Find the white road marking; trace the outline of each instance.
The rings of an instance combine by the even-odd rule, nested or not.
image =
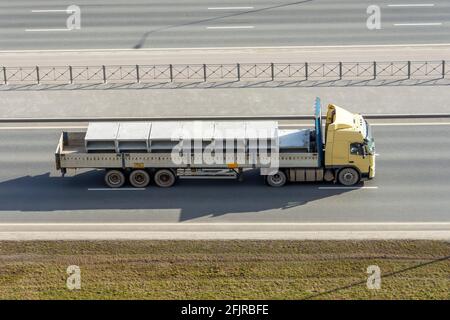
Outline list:
[[[208,10],[239,10],[254,9],[254,7],[208,7]]]
[[[208,29],[252,29],[255,27],[253,26],[214,26],[210,27],[205,27]]]
[[[73,29],[66,28],[64,29],[27,29],[24,31],[29,32],[57,32],[66,31],[70,31]]]
[[[67,31],[71,31],[72,29],[67,28],[61,29],[27,29],[24,31],[29,32],[56,32]],[[60,12],[68,13],[68,10],[62,9],[43,9],[39,10],[31,10],[32,13],[62,13]]]
[[[374,126],[437,126],[442,125],[447,126],[445,125],[450,125],[450,122],[440,122],[430,123],[432,122],[424,123],[410,123],[404,122],[406,123],[372,123],[369,125]]]
[[[406,123],[401,123],[397,122],[399,123],[370,123],[370,126],[421,126],[419,125],[425,126],[446,125],[450,125],[450,122],[429,122],[419,123],[421,122],[415,123],[410,123],[404,122]],[[302,127],[314,127],[314,124],[306,123],[304,124],[281,124],[280,123],[279,128],[283,129],[286,128],[286,129]],[[256,118],[255,121],[259,121]]]
[[[398,24],[394,24],[394,26],[442,26],[442,23],[396,23]]]
[[[353,189],[378,189],[378,187],[377,186],[373,186],[369,187],[370,186],[364,187],[349,187],[341,186],[338,186],[334,187],[318,187],[318,189],[322,189],[326,190],[331,189],[329,190],[336,189]]]
[[[381,155],[377,153],[375,153],[375,157],[376,155],[377,157]]]
[[[172,222],[168,223],[142,222],[100,222],[67,222],[57,223],[53,222],[43,223],[0,223],[0,239],[5,240],[77,240],[81,239],[85,240],[150,239],[210,240],[215,239],[257,239],[261,240],[274,239],[309,239],[313,240],[324,239],[332,240],[355,239],[421,239],[450,240],[450,222],[307,222],[303,223],[281,222],[268,223],[264,222],[196,222]]]
[[[44,13],[61,12],[67,12],[67,10],[63,9],[44,9],[40,10],[31,10],[32,13]]]
[[[135,240],[239,240],[346,240],[388,240],[392,239],[431,240],[450,241],[450,230],[411,230],[356,230],[324,231],[320,230],[304,231],[275,230],[261,231],[216,231],[202,230],[201,232],[195,231],[160,231],[156,230],[142,231],[137,230],[127,231],[115,231],[111,230],[99,231],[95,230],[87,231],[65,230],[37,231],[0,231],[0,240],[12,240],[16,241],[27,240]]]
[[[48,126],[44,127],[46,126],[42,127],[0,127],[0,130],[49,130],[53,129],[57,130],[66,129],[85,129],[88,127],[84,126],[68,126],[62,127]]]
[[[388,5],[388,7],[432,7],[435,5],[433,4],[392,4]]]
[[[91,191],[143,191],[147,189],[145,188],[89,188],[86,190]]]
[[[87,126],[13,126],[0,126],[0,130],[48,130],[78,129],[87,129]],[[450,122],[439,122],[431,123],[433,122],[422,123],[371,123],[370,126],[438,126],[443,125],[441,126],[446,126],[450,125]],[[282,128],[305,127],[313,127],[313,124],[291,124],[283,125],[283,124],[278,127]]]

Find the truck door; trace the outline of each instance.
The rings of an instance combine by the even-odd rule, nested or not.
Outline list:
[[[365,154],[364,149],[364,145],[361,143],[350,143],[349,148],[349,164],[358,168],[359,169],[361,173],[367,173],[369,170],[369,164],[367,156]]]

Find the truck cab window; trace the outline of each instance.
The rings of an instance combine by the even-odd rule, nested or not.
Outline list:
[[[353,155],[364,155],[363,146],[359,143],[353,143],[351,144],[350,145],[350,153]]]

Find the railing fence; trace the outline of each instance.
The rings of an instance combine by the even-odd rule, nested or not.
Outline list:
[[[345,80],[379,80],[402,79],[407,80],[440,79],[450,78],[450,72],[446,66],[448,61],[436,61],[356,62],[296,63],[268,63],[208,64],[181,65],[177,64],[163,65],[129,65],[71,66],[1,67],[0,85],[17,84],[79,84],[108,83],[143,83],[198,82],[239,81],[296,81]]]

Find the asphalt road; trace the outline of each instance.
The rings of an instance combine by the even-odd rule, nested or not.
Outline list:
[[[236,0],[192,1],[174,0],[156,1],[142,0],[122,1],[80,0],[75,3],[81,8],[81,29],[66,31],[66,20],[69,15],[64,11],[74,1],[63,0],[59,1],[0,0],[0,50],[45,49],[109,49],[190,47],[291,46],[407,44],[425,44],[450,43],[450,3],[445,0],[423,1],[414,0],[380,1],[364,0],[302,0],[298,1],[280,0]],[[379,5],[381,10],[381,30],[370,30],[366,27],[367,7],[374,4]]]
[[[182,180],[172,189],[162,189],[152,186],[143,191],[121,190],[103,190],[102,171],[83,171],[62,178],[54,169],[53,155],[60,130],[0,130],[0,222],[5,223],[38,222],[91,222],[100,223],[127,222],[166,223],[189,222],[305,223],[392,222],[450,222],[450,166],[450,124],[438,125],[378,125],[374,127],[378,156],[376,179],[365,183],[363,189],[319,189],[335,185],[319,184],[292,184],[280,189],[265,187],[261,177],[253,173],[248,173],[244,182],[224,180]]]

